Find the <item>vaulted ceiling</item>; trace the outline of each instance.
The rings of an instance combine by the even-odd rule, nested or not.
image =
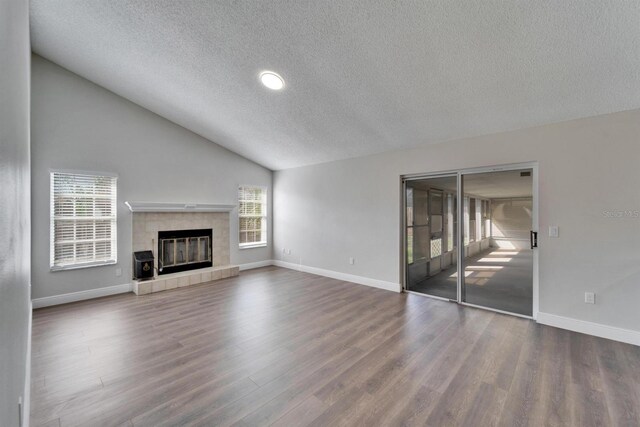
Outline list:
[[[547,1],[364,0],[266,1],[157,0],[141,1],[31,0],[31,31],[34,52],[206,138],[271,169],[281,169],[515,129],[636,108],[640,108],[640,2],[632,0],[591,1],[579,0]],[[257,74],[266,69],[282,74],[287,87],[278,93],[261,86]]]

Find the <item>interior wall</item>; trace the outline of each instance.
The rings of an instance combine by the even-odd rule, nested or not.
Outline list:
[[[34,54],[32,61],[32,152],[32,220],[33,232],[32,267],[33,297],[39,298],[130,283],[132,250],[132,215],[123,202],[128,201],[236,204],[238,185],[251,184],[267,187],[270,197],[272,192],[272,172],[209,141]],[[49,169],[104,171],[118,174],[118,261],[117,265],[49,272]],[[268,246],[262,248],[238,249],[238,218],[236,209],[230,213],[231,264],[247,264],[271,259],[272,225],[268,224]],[[269,222],[272,217],[272,200],[269,196]],[[120,267],[122,276],[115,275]]]
[[[29,254],[30,234],[29,195],[30,190],[29,139],[30,43],[29,39],[28,2],[20,0],[8,0],[0,2],[0,119],[0,199],[3,203],[0,212],[0,426],[17,426],[19,422],[19,399],[23,399],[26,407],[23,411],[24,416],[28,417],[29,372],[28,349],[30,317],[30,259]],[[26,417],[24,425],[29,425]]]
[[[280,171],[274,174],[275,203],[277,207],[274,220],[275,237],[274,256],[283,261],[395,283],[400,282],[400,175],[415,174],[514,163],[537,161],[539,165],[539,259],[540,311],[567,317],[638,331],[640,327],[640,312],[636,309],[640,296],[640,247],[637,243],[637,234],[640,224],[640,169],[637,165],[640,154],[640,109],[499,134],[484,136],[406,150]],[[584,291],[596,292],[596,305],[584,304]],[[560,238],[548,238],[547,231],[549,225],[559,225]],[[349,257],[356,259],[352,266]]]
[[[533,202],[531,198],[517,198],[513,199],[491,199],[492,240],[492,245],[497,247],[508,248],[512,245],[514,249],[523,249],[530,248],[530,233],[532,226]]]

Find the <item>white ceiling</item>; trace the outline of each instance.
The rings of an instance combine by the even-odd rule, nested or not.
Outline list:
[[[31,31],[34,52],[150,110],[271,169],[281,169],[548,123],[636,108],[640,108],[640,2],[632,0],[591,1],[579,0],[547,1],[455,1],[395,0],[237,1],[31,0]],[[260,85],[256,75],[266,68],[284,76],[287,86],[283,92],[271,92]]]

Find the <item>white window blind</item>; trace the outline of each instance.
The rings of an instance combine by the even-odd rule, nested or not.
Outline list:
[[[50,266],[52,270],[86,267],[97,265],[112,264],[117,261],[117,223],[116,200],[117,177],[63,172],[52,172],[50,179],[51,192],[50,221]]]
[[[240,247],[246,247],[263,246],[267,244],[267,193],[266,188],[253,186],[240,186],[238,191],[239,209],[239,241]]]

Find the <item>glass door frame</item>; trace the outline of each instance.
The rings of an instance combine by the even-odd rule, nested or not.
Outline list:
[[[539,232],[538,215],[539,211],[538,206],[539,195],[538,176],[538,162],[525,162],[501,165],[473,168],[460,169],[430,173],[404,175],[400,176],[401,201],[400,206],[400,280],[402,292],[414,293],[425,297],[455,302],[461,305],[468,306],[525,318],[536,319],[539,311],[539,275],[538,271],[539,259],[539,248],[533,249],[533,299],[532,316],[524,315],[472,304],[462,301],[462,281],[464,266],[464,208],[463,175],[526,169],[532,169],[532,231]],[[407,289],[407,274],[406,203],[406,182],[423,179],[449,177],[456,176],[457,182],[457,230],[456,243],[458,248],[457,253],[457,299],[455,300],[434,296],[413,291]]]
[[[425,179],[442,178],[456,178],[456,191],[459,191],[460,185],[460,175],[455,171],[449,172],[439,172],[426,174],[408,175],[404,175],[400,177],[401,197],[401,213],[400,238],[400,280],[402,292],[413,293],[445,301],[458,302],[460,298],[460,281],[457,280],[456,300],[440,296],[425,294],[407,289],[407,276],[408,272],[407,265],[407,216],[406,212],[407,206],[407,200],[406,196],[407,192],[407,181],[413,181]],[[456,230],[459,234],[459,218],[456,212],[456,219],[458,223]],[[460,251],[458,249],[455,262],[459,262]],[[458,194],[455,195],[457,200]],[[458,205],[457,210],[460,210]]]

